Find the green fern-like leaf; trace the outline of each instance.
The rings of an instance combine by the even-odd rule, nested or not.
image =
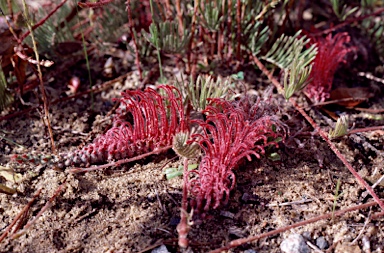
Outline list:
[[[265,44],[268,39],[270,32],[269,28],[266,26],[262,29],[262,24],[259,22],[255,22],[253,25],[252,23],[245,29],[244,33],[247,34],[249,33],[250,35],[247,42],[247,45],[253,55],[257,55]]]
[[[153,22],[149,28],[150,33],[143,32],[143,35],[147,40],[150,43],[156,48],[163,51],[167,53],[182,53],[188,44],[191,37],[187,28],[181,38],[178,32],[178,23],[174,21],[164,21],[166,22],[157,23]]]
[[[231,85],[231,77],[224,78],[218,77],[215,82],[213,77],[209,75],[199,75],[194,83],[191,79],[191,82],[185,86],[184,82],[178,82],[174,85],[182,92],[184,99],[184,104],[191,104],[195,111],[201,111],[205,109],[208,104],[208,98],[221,98],[226,97]]]
[[[198,20],[201,25],[207,29],[211,31],[218,31],[220,24],[224,19],[224,16],[220,14],[220,12],[222,8],[222,1],[218,0],[215,1],[211,1],[203,2],[203,4],[202,5],[200,1],[199,9],[200,15],[198,16]]]
[[[305,66],[303,59],[299,59],[302,49],[302,45],[295,45],[294,51],[295,55],[294,59],[289,67],[285,70],[284,83],[284,95],[287,100],[296,92],[303,90],[309,82],[309,76],[311,72],[312,68],[312,64],[308,66]]]
[[[289,36],[283,35],[274,43],[272,47],[265,56],[261,57],[263,59],[273,64],[282,69],[287,69],[292,63],[295,57],[296,57],[294,49],[299,47],[304,48],[309,41],[304,34],[300,39],[301,29],[293,36]],[[300,65],[304,67],[310,64],[315,57],[317,52],[317,49],[315,45],[311,45],[309,48],[300,53],[298,60],[303,63]]]
[[[362,29],[365,34],[367,34],[369,39],[370,39],[374,46],[382,61],[384,61],[384,35],[383,37],[384,31],[384,16],[379,17],[381,18],[373,19],[369,19],[365,20],[362,24]]]
[[[62,21],[67,17],[71,10],[70,4],[65,4],[51,17],[41,26],[34,30],[34,34],[38,47],[39,53],[51,59],[55,58],[56,54],[55,49],[58,44],[62,42],[69,42],[74,41],[73,33],[70,28],[74,23],[76,21],[72,21],[69,23],[63,22],[64,26],[59,28],[58,29],[58,24]],[[47,10],[42,9],[41,8],[34,18],[34,23],[47,15]],[[30,35],[25,41],[32,47],[32,41]]]

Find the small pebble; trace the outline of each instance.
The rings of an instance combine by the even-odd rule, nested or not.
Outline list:
[[[311,239],[311,233],[308,231],[306,231],[302,233],[302,235],[306,240],[311,241],[312,237]]]
[[[256,253],[258,252],[252,249],[248,249],[243,252],[244,253]]]
[[[284,253],[309,253],[311,252],[310,249],[306,243],[304,237],[298,234],[293,234],[291,235],[281,243],[280,248]]]
[[[363,236],[361,240],[362,242],[362,250],[365,252],[371,252],[370,242],[368,237],[367,236]]]
[[[177,226],[180,222],[180,217],[172,217],[170,220],[169,224],[172,226]]]
[[[161,245],[161,246],[152,250],[151,253],[170,253],[166,247],[165,245]]]
[[[318,237],[316,240],[316,245],[319,249],[323,250],[328,248],[329,246],[328,242],[326,241],[325,237],[321,236],[322,237]]]

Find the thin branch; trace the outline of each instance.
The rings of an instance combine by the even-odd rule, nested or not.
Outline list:
[[[128,0],[127,3],[128,21],[129,28],[131,35],[132,40],[135,48],[135,63],[138,69],[139,75],[139,77],[140,83],[143,79],[142,71],[140,63],[140,58],[139,51],[136,39],[134,28],[134,24],[132,18],[131,4],[131,0]]]
[[[371,200],[371,202],[364,204],[359,205],[348,208],[334,212],[318,216],[310,219],[295,223],[291,225],[280,228],[269,232],[246,238],[239,239],[231,241],[228,245],[211,251],[208,253],[219,253],[241,245],[255,241],[264,238],[281,233],[294,228],[302,226],[322,220],[329,219],[333,216],[341,216],[347,213],[367,208],[373,206],[377,205],[377,202]]]
[[[237,9],[236,13],[237,25],[237,33],[236,38],[237,36],[237,42],[236,57],[239,62],[241,59],[241,33],[241,1],[239,0],[237,0]]]
[[[292,96],[289,100],[296,109],[311,125],[327,143],[332,150],[354,176],[360,185],[364,187],[371,195],[377,203],[378,203],[382,210],[384,210],[384,204],[369,185],[366,182],[356,171],[330,140],[328,137],[328,134],[321,130],[321,129],[314,121],[297,103],[295,99]],[[260,61],[256,56],[251,56],[255,63],[274,85],[278,90],[280,94],[283,94],[283,89],[280,84],[266,68]]]
[[[69,170],[70,173],[75,173],[73,174],[80,173],[88,172],[92,171],[99,170],[113,166],[118,166],[127,163],[139,160],[154,154],[158,154],[166,151],[172,148],[172,145],[157,149],[153,151],[140,155],[130,158],[120,160],[103,165],[90,167],[88,168],[74,168]]]
[[[48,201],[45,206],[41,209],[35,217],[35,218],[28,222],[22,230],[12,236],[12,240],[13,239],[17,238],[26,233],[26,232],[41,216],[47,209],[51,207],[54,200],[62,190],[63,190],[66,183],[65,182],[57,188],[53,195]]]
[[[86,3],[79,2],[78,5],[79,7],[84,8],[98,8],[108,4],[112,2],[114,0],[101,0],[98,2],[94,2],[96,3],[90,2],[84,2]]]
[[[54,143],[53,133],[50,120],[49,113],[49,109],[48,102],[45,90],[44,84],[41,67],[40,64],[37,64],[37,68],[40,85],[39,86],[42,96],[44,107],[44,121],[46,122],[48,130],[50,136],[52,152],[56,154],[55,141]],[[35,38],[33,32],[33,27],[31,26],[31,22],[29,16],[27,5],[25,0],[23,0],[23,5],[26,22],[29,32],[30,32],[33,46],[33,50],[35,54],[36,62],[40,63],[39,55]],[[66,0],[65,0],[61,3],[64,4]],[[58,9],[59,7],[55,8]]]
[[[42,189],[39,189],[34,195],[30,201],[28,203],[21,211],[13,220],[11,224],[8,226],[4,232],[0,237],[0,243],[4,239],[12,228],[21,217],[23,215],[24,215],[31,206],[32,204],[39,195],[41,193]]]
[[[176,0],[176,7],[178,22],[178,26],[179,34],[180,38],[182,38],[184,34],[184,30],[183,19],[182,20],[183,14],[181,8],[180,0]]]
[[[379,130],[384,130],[384,126],[372,126],[374,127],[359,128],[353,129],[348,131],[348,134],[352,134],[364,132],[367,132]]]
[[[312,36],[319,36],[321,35],[330,33],[339,29],[349,24],[356,22],[361,21],[372,16],[377,16],[381,15],[384,11],[384,8],[380,8],[373,12],[356,18],[352,18],[343,22],[335,26],[320,32],[312,34]]]

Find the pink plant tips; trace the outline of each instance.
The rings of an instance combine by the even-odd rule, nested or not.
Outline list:
[[[314,39],[315,41],[311,43],[317,43],[318,50],[310,76],[310,82],[307,86],[305,90],[306,94],[315,102],[322,102],[330,97],[330,92],[332,87],[333,79],[335,73],[340,63],[345,63],[344,57],[353,49],[347,45],[346,45],[350,40],[349,34],[345,32],[343,33],[338,33],[333,38],[331,33],[326,38],[322,38]]]
[[[70,153],[65,156],[65,165],[91,164],[103,162],[110,160],[127,158],[171,145],[175,134],[181,131],[185,131],[187,127],[182,100],[181,94],[175,87],[163,85],[159,88],[166,93],[162,95],[152,89],[148,88],[144,91],[127,91],[122,93],[121,103],[112,127],[103,135],[97,137],[93,143],[86,146],[79,150]]]
[[[264,154],[266,147],[272,145],[277,146],[278,141],[284,138],[285,134],[285,127],[273,116],[266,115],[259,107],[259,101],[251,105],[248,98],[241,101],[231,103],[221,99],[214,99],[212,104],[207,107],[203,112],[207,117],[206,121],[198,120],[194,121],[199,124],[201,128],[201,133],[192,136],[193,140],[199,144],[204,153],[198,169],[190,172],[193,178],[189,180],[188,187],[196,202],[194,206],[197,211],[206,211],[210,208],[217,208],[222,204],[226,204],[228,200],[230,192],[234,187],[236,178],[233,171],[236,167],[241,159],[247,157],[251,161],[251,154],[260,159],[260,154]]]

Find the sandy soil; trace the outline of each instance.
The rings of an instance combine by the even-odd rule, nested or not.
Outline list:
[[[0,252],[148,252],[164,243],[170,252],[178,252],[176,226],[179,222],[182,191],[182,178],[166,180],[163,172],[164,168],[181,166],[173,151],[117,167],[112,167],[105,170],[73,175],[64,170],[55,170],[52,166],[10,163],[8,155],[28,153],[51,154],[47,130],[41,118],[42,111],[35,109],[10,119],[1,121],[0,125],[7,138],[22,145],[24,149],[5,139],[0,141],[1,165],[13,165],[14,171],[22,176],[22,180],[16,184],[0,179],[2,183],[17,189],[18,193],[12,195],[0,194],[0,232],[4,230],[38,190],[43,190],[24,217],[22,225],[31,220],[47,202],[59,186],[66,182],[63,190],[55,199],[52,205],[25,234],[16,239],[6,238],[0,245]],[[341,209],[368,202],[372,199],[363,195],[364,191],[356,182],[354,178],[327,146],[311,129],[305,121],[278,95],[274,94],[272,99],[281,109],[280,116],[290,128],[290,138],[277,150],[282,160],[274,162],[265,158],[251,162],[243,162],[236,172],[237,184],[231,195],[229,204],[217,210],[209,212],[205,220],[196,220],[189,235],[192,252],[206,252],[226,244],[234,239],[262,233],[329,212],[333,210],[336,185],[339,179],[341,184],[335,210]],[[229,252],[251,252],[266,253],[281,252],[280,243],[292,233],[304,234],[306,240],[316,245],[316,238],[324,237],[330,248],[315,252],[380,252],[384,250],[383,217],[372,221],[369,216],[380,208],[373,207],[369,209],[357,211],[332,219],[324,220],[235,248]],[[93,140],[96,135],[109,128],[111,121],[109,113],[114,111],[111,98],[119,95],[120,91],[135,83],[137,72],[133,72],[122,82],[117,82],[105,91],[95,95],[92,110],[90,96],[84,96],[50,106],[55,141],[60,152],[65,153]],[[383,135],[382,130],[352,135],[336,140],[337,146],[352,164],[371,183],[383,174]],[[75,71],[69,70],[51,81],[47,89],[51,101],[62,97],[66,89],[65,84]],[[357,127],[383,125],[384,121],[368,119],[362,112],[350,111]],[[268,84],[255,81],[251,73],[245,73],[247,84],[255,93],[260,93]],[[329,126],[322,113],[311,111],[312,115],[325,130]],[[370,107],[383,106],[383,98],[374,98],[369,103]],[[38,103],[34,94],[30,94],[24,99],[33,104]],[[370,251],[363,247],[362,237],[370,243]],[[379,185],[375,191],[383,198],[383,186]],[[352,241],[356,242],[355,246],[349,246]],[[282,206],[276,204],[292,202]]]

